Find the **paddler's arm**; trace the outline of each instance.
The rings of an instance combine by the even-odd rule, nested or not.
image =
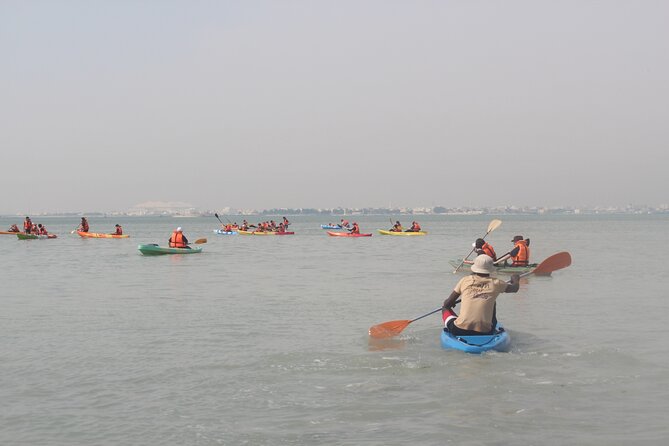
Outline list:
[[[519,282],[520,276],[517,274],[513,274],[511,277],[510,281],[511,282],[507,284],[506,290],[505,288],[505,293],[516,293],[519,289]]]
[[[453,290],[449,297],[445,300],[443,305],[443,309],[449,309],[453,308],[456,304],[457,299],[460,297],[460,294]]]

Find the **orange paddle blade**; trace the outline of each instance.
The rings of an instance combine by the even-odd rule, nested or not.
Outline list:
[[[203,244],[207,243],[207,239],[205,238],[200,239],[196,240],[193,244]]]
[[[409,324],[412,320],[395,320],[372,326],[369,330],[369,336],[376,338],[387,338],[395,336],[402,332]]]
[[[550,275],[553,271],[565,268],[571,265],[572,258],[568,252],[560,252],[549,257],[538,265],[532,272],[537,275]]]

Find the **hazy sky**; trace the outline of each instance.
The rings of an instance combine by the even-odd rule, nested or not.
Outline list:
[[[146,200],[181,201],[203,208],[337,207],[388,206],[586,205],[667,204],[669,183],[669,1],[339,1],[17,1],[0,0],[0,212],[123,210]]]

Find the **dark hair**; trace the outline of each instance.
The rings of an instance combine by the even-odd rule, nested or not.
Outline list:
[[[475,247],[478,249],[482,248],[485,243],[485,241],[481,238],[477,238],[475,242]]]

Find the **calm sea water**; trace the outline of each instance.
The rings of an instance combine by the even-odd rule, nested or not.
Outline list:
[[[487,237],[501,254],[510,248],[515,234],[530,237],[534,262],[564,249],[572,254],[574,265],[547,278],[524,278],[520,292],[500,297],[498,316],[512,334],[512,352],[475,356],[439,348],[440,319],[437,314],[411,324],[397,340],[370,344],[367,328],[382,321],[413,318],[439,307],[458,280],[447,260],[468,253],[473,239],[483,235],[492,217],[421,217],[429,236],[413,238],[375,236],[362,239],[329,238],[318,226],[328,218],[291,217],[296,236],[274,237],[215,236],[215,218],[90,218],[91,230],[109,233],[118,221],[132,238],[123,240],[82,239],[70,233],[78,219],[36,218],[60,237],[49,241],[19,241],[13,236],[0,235],[1,310],[0,315],[0,445],[379,445],[411,443],[425,445],[665,444],[669,438],[666,416],[669,405],[669,345],[667,331],[669,267],[657,251],[668,243],[668,216],[501,216],[502,226]],[[142,257],[136,249],[139,243],[165,243],[175,226],[182,226],[189,239],[209,238],[202,255]],[[363,231],[391,226],[387,217],[360,217]],[[0,218],[2,229],[21,219]]]

